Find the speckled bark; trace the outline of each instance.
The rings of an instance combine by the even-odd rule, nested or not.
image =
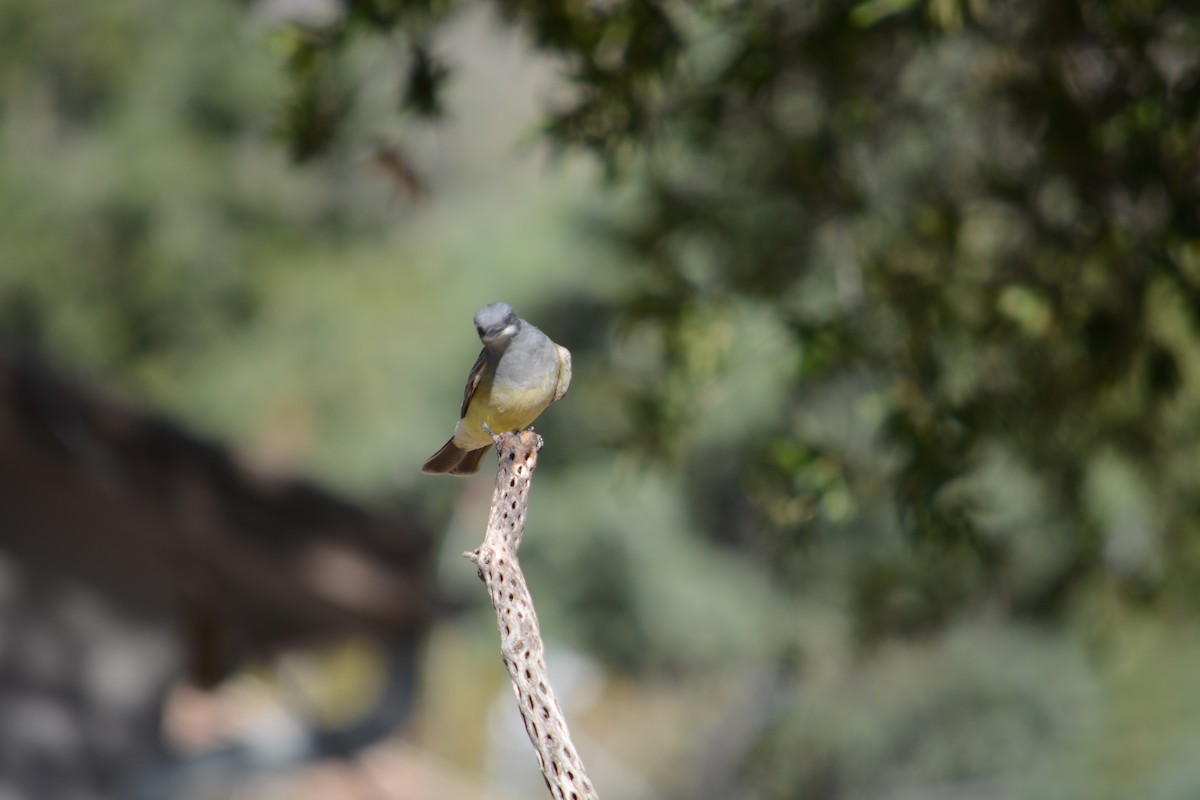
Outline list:
[[[477,566],[497,615],[503,661],[508,671],[525,725],[550,792],[558,800],[593,800],[598,797],[570,738],[566,721],[547,676],[543,646],[536,615],[517,557],[526,517],[529,488],[542,439],[530,430],[518,434],[506,433],[496,437],[500,455],[497,480],[484,542],[476,550],[463,554]]]

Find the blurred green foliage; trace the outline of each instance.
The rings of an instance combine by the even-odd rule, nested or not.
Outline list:
[[[5,5],[7,37],[2,68],[4,161],[0,166],[0,202],[5,220],[6,261],[0,294],[5,333],[28,344],[71,355],[78,363],[137,371],[187,351],[254,317],[265,290],[265,270],[248,269],[275,250],[296,243],[325,212],[312,181],[287,169],[254,128],[263,124],[262,110],[284,88],[270,52],[254,44],[235,7],[193,8],[154,18],[155,3],[104,3],[80,10],[66,4],[15,3]]]
[[[431,520],[449,518],[445,583],[476,589],[457,557],[483,526],[481,496],[451,513],[461,483],[422,480],[416,466],[447,436],[476,344],[468,319],[478,304],[503,297],[576,353],[572,393],[537,424],[548,439],[523,556],[550,636],[590,651],[633,681],[669,674],[685,686],[749,665],[781,665],[784,702],[753,727],[734,781],[746,797],[936,796],[1189,798],[1195,791],[1200,652],[1193,622],[1200,583],[1200,483],[1194,479],[1200,417],[1200,12],[1166,1],[828,0],[824,2],[500,2],[497,17],[559,70],[541,133],[561,157],[554,171],[507,165],[532,103],[512,88],[530,77],[469,37],[471,7],[447,2],[343,0],[327,19],[280,27],[246,6],[118,0],[76,7],[57,0],[10,0],[0,8],[0,318],[2,333],[233,442],[265,466],[304,469],[359,495],[407,494]],[[434,186],[427,201],[406,203],[373,165],[381,140]],[[483,90],[470,69],[497,74]],[[689,704],[715,706],[701,689]]]
[[[720,351],[707,334],[731,302],[752,302],[793,331],[796,357],[779,365],[793,383],[791,408],[753,445],[758,454],[720,481],[738,492],[751,483],[769,547],[801,547],[815,526],[875,537],[847,520],[875,501],[895,506],[905,541],[859,549],[850,561],[861,630],[869,637],[925,629],[975,605],[999,603],[1017,615],[1056,615],[1079,589],[1104,580],[1132,599],[1195,598],[1198,489],[1182,456],[1197,446],[1195,358],[1200,297],[1195,246],[1200,229],[1199,16],[1166,3],[914,3],[729,4],[696,13],[699,42],[664,88],[662,143],[645,158],[642,199],[615,228],[647,274],[631,312],[664,337],[663,380],[647,388],[648,424],[676,426],[686,441],[697,363]],[[1089,490],[1111,463],[1145,493],[1136,532],[1117,529]],[[835,401],[858,409],[857,432],[834,431],[822,406]],[[1024,481],[1032,492],[1007,493],[1010,481]]]
[[[1195,364],[1200,303],[1200,126],[1200,17],[1167,2],[988,3],[951,1],[673,4],[628,1],[594,5],[506,2],[505,18],[529,32],[535,46],[558,56],[574,91],[550,112],[546,132],[557,145],[591,150],[613,171],[629,170],[636,196],[601,221],[636,271],[614,309],[626,319],[642,352],[616,370],[632,387],[634,446],[695,462],[709,452],[702,407],[712,385],[734,382],[733,315],[765,317],[791,332],[793,347],[772,366],[790,387],[789,396],[733,447],[746,453],[709,481],[730,505],[752,497],[751,538],[789,582],[794,552],[822,526],[873,538],[848,559],[863,634],[869,638],[936,627],[962,609],[1000,601],[1014,613],[1039,617],[1060,613],[1079,587],[1101,580],[1138,601],[1175,593],[1190,603],[1199,568],[1195,522],[1200,496],[1187,462],[1197,444]],[[1138,534],[1117,533],[1089,489],[1110,462],[1137,478],[1146,495]],[[998,514],[996,471],[1037,485],[1037,537],[1022,514]],[[848,438],[808,418],[828,402],[860,409]],[[897,526],[853,524],[879,504],[898,510]],[[351,32],[360,11],[350,3],[330,31]],[[407,31],[398,2],[375,25]],[[710,536],[728,538],[727,522],[717,515]],[[1136,548],[1118,542],[1122,534],[1141,538]]]

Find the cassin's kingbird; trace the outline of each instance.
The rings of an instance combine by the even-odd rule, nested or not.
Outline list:
[[[468,377],[458,423],[451,439],[423,465],[423,472],[431,474],[469,475],[478,471],[483,456],[494,444],[485,424],[495,433],[521,430],[528,426],[551,404],[564,396],[570,384],[572,368],[570,351],[555,343],[539,329],[517,316],[508,304],[496,302],[482,307],[474,316],[475,327],[484,346]]]

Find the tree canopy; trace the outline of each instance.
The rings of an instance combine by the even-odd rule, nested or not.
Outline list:
[[[1196,525],[1200,488],[1191,478],[1197,428],[1200,297],[1200,16],[1177,3],[1140,1],[1059,3],[884,0],[803,3],[715,2],[690,5],[633,0],[588,4],[501,2],[503,15],[559,60],[574,92],[547,113],[546,133],[559,147],[592,150],[616,178],[636,185],[636,201],[603,221],[630,264],[632,290],[615,304],[632,326],[649,330],[658,348],[632,394],[639,424],[629,438],[659,453],[687,444],[705,382],[720,381],[730,354],[724,330],[737,306],[777,319],[792,333],[794,354],[774,366],[790,385],[788,402],[710,480],[722,505],[747,505],[757,524],[733,533],[718,514],[709,535],[744,537],[789,576],[822,527],[875,542],[851,546],[864,632],[915,631],[940,623],[966,604],[997,601],[1016,614],[1055,615],[1080,587],[1102,580],[1133,601],[1150,600],[1166,589],[1190,596],[1200,567]],[[338,132],[317,110],[342,107],[318,93],[334,84],[328,68],[348,39],[397,31],[407,36],[406,112],[437,113],[439,84],[453,67],[429,50],[430,30],[449,8],[426,3],[346,2],[342,16],[296,41],[288,132],[295,154],[310,156]],[[812,409],[834,400],[855,409],[858,432],[832,431]],[[856,524],[880,506],[895,506],[901,541],[887,545],[889,526]],[[1112,483],[1130,496],[1114,503]]]

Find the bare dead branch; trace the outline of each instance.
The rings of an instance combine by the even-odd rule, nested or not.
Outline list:
[[[505,433],[495,437],[499,452],[499,468],[484,542],[476,549],[463,555],[476,564],[496,612],[503,660],[510,677],[527,732],[537,754],[538,761],[551,794],[557,800],[597,800],[597,795],[570,737],[566,721],[546,671],[543,644],[533,603],[516,555],[524,532],[529,488],[543,439],[530,429],[517,434]]]

